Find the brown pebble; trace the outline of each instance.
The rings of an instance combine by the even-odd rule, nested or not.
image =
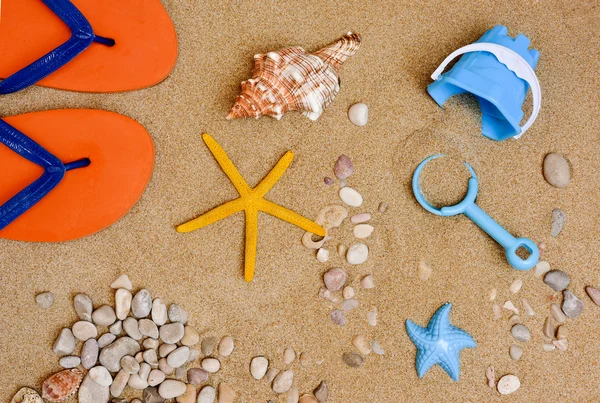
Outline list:
[[[354,169],[353,164],[350,158],[342,154],[336,161],[334,165],[334,173],[337,178],[341,180],[345,180],[353,174]]]
[[[301,396],[298,402],[299,403],[318,403],[318,401],[313,396],[309,395],[305,395]]]
[[[329,177],[325,177],[324,180],[325,185],[329,186],[333,184],[334,182],[334,180],[333,179]]]
[[[596,288],[589,286],[588,285],[585,289],[588,295],[596,305],[600,305],[600,290]]]
[[[547,317],[545,320],[543,327],[543,334],[549,339],[553,339],[555,331],[554,330],[554,323],[552,317]]]
[[[561,325],[557,328],[556,335],[557,339],[562,340],[562,339],[566,339],[568,335],[568,329],[564,326],[566,325]]]
[[[349,366],[354,368],[358,368],[362,366],[364,363],[364,359],[362,355],[355,353],[344,353],[343,356],[343,361]]]
[[[385,202],[381,202],[379,205],[378,210],[380,213],[384,213],[386,212],[388,208],[388,204]]]

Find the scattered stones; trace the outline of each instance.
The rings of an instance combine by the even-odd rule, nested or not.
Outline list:
[[[222,338],[219,344],[218,351],[219,349],[219,354],[224,357],[227,357],[231,355],[234,349],[234,340],[231,336],[227,336]]]
[[[510,347],[509,354],[512,359],[516,361],[518,361],[521,357],[523,353],[523,349],[520,346],[516,345],[511,345]]]
[[[81,364],[81,360],[80,357],[76,356],[65,356],[61,358],[60,357],[59,364],[60,366],[66,369],[76,368],[77,367]]]
[[[523,310],[526,315],[532,317],[536,314],[534,310],[526,299],[522,299]]]
[[[566,320],[566,316],[558,304],[554,303],[550,305],[550,312],[552,316],[557,323],[561,324]]]
[[[180,367],[185,364],[190,354],[190,350],[188,346],[183,346],[176,349],[168,355],[167,359],[167,363],[170,367],[175,368]],[[153,351],[152,349],[148,351]],[[213,372],[212,370],[208,372]]]
[[[344,187],[340,189],[339,194],[340,199],[347,205],[354,207],[359,207],[363,204],[363,199],[360,193],[353,189],[349,187]]]
[[[425,261],[421,260],[418,265],[418,278],[422,281],[426,281],[430,278],[432,273],[432,269],[429,264]]]
[[[577,297],[569,290],[563,290],[563,296],[562,311],[567,317],[574,318],[578,316],[583,312],[584,306],[583,302]]]
[[[145,318],[150,314],[152,306],[152,298],[149,291],[144,288],[136,293],[132,300],[131,305],[131,310],[133,314],[136,318]]]
[[[568,333],[568,329],[564,326],[566,325],[562,325],[558,327],[556,333],[556,338],[560,340],[565,339],[567,339]]]
[[[351,367],[356,368],[357,368],[361,367],[364,363],[364,359],[362,355],[355,353],[344,353],[342,357],[345,364]]]
[[[363,355],[365,356],[370,354],[371,353],[371,349],[369,343],[366,339],[364,335],[358,335],[354,337],[353,336],[352,342],[353,346]]]
[[[133,298],[131,293],[128,289],[121,288],[116,291],[115,296],[116,317],[120,320],[124,320],[128,315],[130,311],[131,307],[132,299]]]
[[[549,270],[550,272],[550,265],[547,261],[541,260],[536,264],[535,269],[535,276],[539,278],[540,278],[545,275]]]
[[[292,387],[293,379],[294,375],[292,370],[287,370],[281,372],[277,375],[273,381],[272,388],[274,392],[280,394],[285,393]]]
[[[77,294],[74,298],[74,308],[78,316],[81,320],[92,321],[92,317],[93,305],[91,299],[87,295],[83,294]]]
[[[151,316],[152,320],[157,326],[161,326],[165,324],[168,318],[167,309],[166,305],[162,302],[161,298],[155,298],[152,303]]]
[[[182,323],[172,323],[170,324],[166,324],[160,327],[159,332],[160,339],[164,342],[170,344],[175,344],[179,342],[183,338],[184,334],[184,327]]]
[[[79,389],[78,396],[78,403],[107,403],[110,398],[109,386],[101,385],[92,379],[89,373],[84,379]]]
[[[361,127],[366,125],[368,121],[368,106],[363,103],[358,103],[353,105],[349,108],[348,115],[350,121],[355,125]]]
[[[564,339],[559,339],[561,340],[553,340],[552,343],[561,351],[566,351],[568,348],[568,340]]]
[[[498,304],[494,304],[493,303],[492,308],[494,315],[495,318],[498,319],[502,317],[502,309]]]
[[[374,230],[374,227],[368,224],[357,224],[353,229],[353,235],[358,239],[362,239],[367,238],[371,235]]]
[[[510,300],[507,300],[503,306],[503,308],[512,312],[518,315],[519,313],[519,311],[518,310]]]
[[[54,301],[54,295],[50,292],[44,292],[37,294],[35,298],[37,304],[43,309],[47,309],[51,307]]]
[[[566,188],[570,181],[570,167],[568,161],[561,154],[555,153],[550,153],[545,156],[543,166],[543,174],[547,182],[554,187],[559,188]]]
[[[347,300],[352,298],[355,296],[355,292],[353,287],[347,286],[345,287],[344,287],[342,295],[343,295],[343,298]]]
[[[162,398],[166,399],[170,399],[175,398],[184,394],[187,388],[185,383],[177,380],[168,379],[168,380],[163,381],[160,385],[158,389],[158,393]]]
[[[147,403],[164,403],[165,399],[161,397],[159,393],[158,388],[154,387],[149,387],[145,389],[144,390],[143,394],[144,402]]]
[[[285,365],[289,365],[293,363],[296,357],[296,353],[293,348],[286,348],[284,351],[283,357],[283,361]]]
[[[371,214],[367,213],[359,213],[361,214],[357,214],[351,217],[350,220],[353,224],[359,224],[364,223],[370,221],[371,217]]]
[[[193,385],[197,386],[207,381],[209,377],[209,373],[204,370],[200,368],[192,368],[187,371],[187,378],[189,383]]]
[[[567,288],[570,283],[570,279],[568,275],[564,272],[559,270],[551,270],[545,274],[543,281],[550,287],[555,291],[562,291]]]
[[[385,351],[377,341],[373,341],[371,345],[373,353],[377,354],[378,355],[384,355],[385,353]]]
[[[326,381],[322,381],[318,386],[313,392],[314,396],[316,397],[319,402],[323,403],[327,401],[328,397],[328,387],[326,383]]]
[[[103,305],[94,311],[92,315],[92,320],[96,325],[103,326],[109,326],[113,324],[116,320],[116,315],[114,310],[111,306],[107,305]]]
[[[110,386],[113,381],[112,377],[106,368],[100,366],[96,366],[89,370],[88,376],[97,383],[102,386]]]
[[[329,259],[329,252],[328,250],[323,248],[319,248],[317,252],[316,257],[319,262],[324,263],[328,261]]]
[[[187,311],[177,304],[171,304],[169,307],[168,312],[168,316],[170,321],[174,323],[178,322],[184,325],[186,324],[188,319],[188,315]]]
[[[499,393],[503,395],[507,395],[516,392],[520,387],[520,379],[513,375],[506,375],[501,378],[498,382],[497,388]]]
[[[106,333],[101,336],[98,340],[98,346],[99,348],[103,348],[115,341],[116,337],[115,335],[110,333]]]
[[[139,330],[139,326],[138,322],[135,318],[131,317],[127,317],[123,322],[123,329],[128,336],[135,340],[141,340],[143,336]]]
[[[493,389],[494,387],[495,389],[495,370],[493,366],[489,366],[486,370],[486,377],[488,381],[488,386]]]
[[[364,276],[361,280],[361,284],[362,288],[367,289],[372,289],[374,288],[374,284],[372,275],[369,274],[369,275]]]
[[[218,339],[215,337],[210,336],[203,339],[201,345],[201,350],[204,356],[211,356],[218,343]]]
[[[333,170],[336,177],[341,180],[345,180],[353,174],[354,170],[353,164],[350,158],[342,154],[335,162]]]
[[[251,374],[254,379],[258,380],[262,379],[265,375],[267,371],[269,364],[269,360],[262,356],[258,356],[251,359],[250,370]]]
[[[517,279],[513,281],[514,282],[510,285],[509,289],[511,293],[515,294],[519,292],[521,288],[523,283],[521,279]]]
[[[79,321],[74,324],[72,328],[72,332],[74,337],[81,341],[85,341],[91,338],[96,338],[98,332],[96,326],[90,322],[84,321]]]
[[[212,358],[204,358],[201,363],[202,368],[206,371],[210,373],[215,373],[219,371],[220,367],[220,362],[218,359]]]
[[[216,389],[211,386],[208,386],[208,385],[203,387],[200,391],[198,396],[197,403],[214,403],[214,402],[216,398]]]
[[[218,390],[218,403],[233,403],[235,399],[236,395],[236,393],[230,386],[223,382],[222,381],[219,385]]]
[[[343,269],[339,268],[334,268],[327,271],[324,275],[324,282],[328,290],[334,292],[340,290],[345,284],[347,280],[347,273]]]
[[[362,243],[357,243],[350,246],[347,251],[346,256],[348,263],[354,265],[358,265],[364,263],[368,259],[368,255],[369,251],[367,246]]]
[[[347,320],[343,312],[344,311],[338,310],[337,309],[333,311],[332,312],[330,316],[333,323],[339,326],[343,326],[347,324]]]
[[[376,326],[377,324],[377,308],[374,308],[372,311],[367,314],[367,321],[370,326]]]
[[[517,340],[522,342],[526,342],[530,340],[531,336],[529,331],[527,327],[521,324],[515,324],[511,329],[511,333],[513,337]]]
[[[551,236],[556,237],[557,237],[562,230],[566,221],[566,214],[560,209],[555,209],[552,211],[551,232]]]
[[[140,346],[134,339],[127,337],[121,337],[101,351],[99,359],[101,365],[103,366],[111,372],[118,372],[120,368],[120,361],[123,356],[137,354],[140,350]]]
[[[132,289],[132,284],[129,278],[126,274],[124,274],[120,276],[110,284],[110,288],[115,289],[121,289],[119,288],[125,289],[131,291]]]
[[[596,288],[589,286],[588,285],[585,289],[586,292],[590,298],[596,305],[600,305],[600,290]]]
[[[80,355],[82,365],[85,369],[89,369],[96,365],[98,360],[99,350],[99,343],[94,339],[88,339],[83,345]]]
[[[547,317],[545,320],[543,327],[543,333],[545,337],[549,339],[553,339],[555,331],[554,330],[554,323],[552,317]]]
[[[61,332],[59,336],[54,343],[53,348],[54,353],[60,356],[70,355],[74,350],[76,345],[76,341],[74,336],[70,329],[64,328]]]

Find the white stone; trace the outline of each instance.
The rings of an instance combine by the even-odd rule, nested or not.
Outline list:
[[[343,298],[347,300],[347,299],[351,299],[355,296],[355,292],[353,287],[349,286],[345,286],[343,290]]]
[[[323,248],[319,248],[316,255],[317,260],[322,263],[327,262],[329,259],[329,252],[328,250]]]
[[[145,289],[142,289],[136,293],[136,294],[133,298],[131,305],[131,310],[133,314],[136,318],[145,318],[150,314],[152,306],[152,298],[149,291]]]
[[[361,243],[356,243],[349,247],[346,254],[346,258],[349,264],[356,265],[362,264],[367,261],[369,252],[368,248],[365,244]]]
[[[519,378],[513,375],[505,375],[498,381],[497,388],[499,393],[503,395],[511,394],[520,388],[520,383]]]
[[[132,299],[133,298],[131,293],[128,289],[121,288],[116,291],[115,296],[116,317],[120,320],[124,320],[128,315],[130,311],[131,307]]]
[[[216,398],[216,390],[214,387],[210,386],[204,386],[200,391],[198,396],[197,403],[214,403]]]
[[[371,214],[367,213],[361,213],[353,216],[350,219],[352,223],[357,224],[364,223],[370,221],[371,217]]]
[[[124,371],[125,370],[120,370],[115,377],[111,386],[110,387],[110,393],[114,398],[121,396],[122,393],[130,378],[130,374]]]
[[[161,298],[155,298],[152,304],[151,317],[156,325],[161,326],[165,324],[168,318],[167,313],[167,309],[166,305],[162,302]]]
[[[73,325],[72,330],[74,337],[81,341],[85,341],[91,338],[96,338],[98,332],[96,327],[91,322],[85,321],[78,321]]]
[[[218,348],[220,356],[227,357],[231,355],[234,349],[234,341],[232,337],[228,336],[226,336],[221,340]]]
[[[218,372],[220,368],[220,361],[214,358],[206,358],[202,360],[201,365],[204,370],[210,373],[214,373]]]
[[[62,356],[71,354],[74,350],[76,345],[76,341],[71,330],[65,327],[61,332],[59,336],[56,340],[53,346],[53,350],[56,355]]]
[[[158,339],[159,335],[158,327],[157,326],[152,320],[148,319],[140,319],[138,322],[138,329],[141,334],[152,339]]]
[[[361,280],[361,286],[365,289],[370,289],[374,288],[374,284],[372,275],[369,274],[369,275],[364,276]]]
[[[559,188],[563,188],[567,187],[570,181],[570,167],[568,162],[561,154],[555,153],[550,153],[544,158],[543,167],[543,174],[547,182],[554,187]]]
[[[110,400],[110,395],[109,386],[104,386],[97,383],[90,377],[88,373],[84,380],[79,388],[78,395],[78,403],[106,403]]]
[[[92,317],[93,305],[91,300],[88,295],[82,294],[77,294],[74,299],[74,308],[77,314],[81,320],[91,321]]]
[[[517,279],[513,281],[509,288],[510,292],[515,294],[519,292],[521,288],[523,283],[521,279]]]
[[[378,355],[384,355],[385,353],[384,349],[381,346],[377,341],[373,341],[371,346],[374,353]]]
[[[176,349],[168,355],[167,360],[168,365],[173,368],[177,368],[185,364],[190,354],[190,350],[188,346],[183,346]]]
[[[353,105],[349,108],[348,115],[350,121],[355,125],[361,127],[366,125],[368,121],[368,106],[363,103],[358,103]]]
[[[284,351],[283,357],[283,361],[285,365],[289,365],[293,363],[296,357],[296,353],[295,353],[294,349],[290,348],[286,348]]]
[[[178,342],[183,338],[184,334],[184,325],[181,323],[172,323],[170,324],[166,324],[160,327],[159,331],[160,339],[164,342],[170,344],[174,344]]]
[[[543,260],[541,260],[536,264],[535,269],[535,276],[539,278],[540,278],[545,275],[549,270],[550,272],[550,265],[547,261]]]
[[[103,386],[110,386],[113,381],[112,377],[107,369],[102,366],[97,366],[90,369],[88,374],[90,378],[100,385]]]
[[[342,187],[339,192],[339,196],[344,203],[350,206],[355,207],[359,207],[363,204],[363,199],[361,195],[355,190],[349,187]]]
[[[122,325],[122,321],[119,320],[112,324],[109,328],[110,333],[115,335],[117,336],[121,334],[123,330]]]
[[[122,370],[129,374],[135,374],[139,372],[140,366],[139,362],[133,357],[128,355],[123,357],[122,357],[120,361],[121,370]]]
[[[124,274],[120,276],[110,284],[110,288],[117,289],[122,288],[131,291],[132,289],[132,284],[129,278],[126,274]]]
[[[116,335],[109,333],[104,333],[98,340],[98,346],[99,348],[103,348],[110,344],[116,340]]]
[[[127,317],[123,322],[123,328],[126,334],[130,337],[135,340],[141,340],[143,336],[139,330],[139,327],[138,322],[135,318],[131,317]]]
[[[154,368],[149,374],[147,382],[148,382],[149,386],[154,386],[158,385],[164,381],[166,377],[165,372],[164,374],[161,370],[155,369]]]
[[[251,360],[250,371],[254,379],[258,380],[262,379],[265,375],[267,371],[269,364],[269,360],[262,356],[257,356],[259,357],[255,357]]]
[[[360,225],[356,225],[353,229],[353,233],[356,238],[361,239],[369,237],[372,233],[374,229],[374,227],[368,224],[358,224]]]
[[[97,309],[92,313],[92,320],[96,325],[103,326],[109,326],[113,324],[116,320],[116,315],[114,310],[111,306],[107,305],[103,305]]]
[[[162,382],[158,388],[158,392],[161,397],[165,399],[170,399],[175,398],[184,394],[187,388],[185,383],[175,380],[168,379]]]
[[[292,387],[294,374],[292,370],[288,370],[280,372],[273,381],[272,387],[274,392],[280,394],[285,393]]]
[[[60,357],[59,364],[60,366],[66,369],[76,368],[77,367],[81,364],[81,360],[80,357],[74,356],[65,356],[61,358]]]
[[[149,385],[147,381],[142,378],[139,374],[135,374],[131,375],[128,382],[128,386],[134,389],[138,390],[142,390],[146,389]]]

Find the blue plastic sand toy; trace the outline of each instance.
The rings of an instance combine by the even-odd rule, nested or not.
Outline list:
[[[466,196],[460,203],[452,206],[448,206],[437,209],[427,202],[420,190],[419,183],[419,177],[422,170],[428,162],[444,155],[438,154],[429,157],[420,163],[414,173],[412,181],[412,186],[415,197],[421,206],[431,213],[441,216],[451,216],[460,214],[464,214],[469,218],[502,246],[504,247],[509,264],[516,269],[522,271],[531,269],[537,264],[539,257],[539,251],[536,243],[527,238],[516,238],[507,231],[475,204],[478,190],[478,181],[475,172],[469,164],[465,163],[472,177],[468,180],[468,188]],[[524,247],[529,253],[529,256],[523,260],[516,252],[520,247]]]
[[[499,141],[512,137],[519,138],[532,125],[538,114],[541,106],[541,89],[534,70],[540,55],[536,49],[527,50],[531,40],[521,34],[513,39],[507,35],[507,28],[503,26],[496,26],[484,34],[477,42],[459,49],[448,56],[432,75],[433,83],[426,89],[440,107],[452,95],[468,92],[473,94],[477,97],[482,113],[482,134],[491,139]],[[533,102],[533,112],[524,125],[519,126],[524,114],[521,109],[530,86],[532,90]],[[451,70],[442,74],[446,66],[455,58],[464,54]]]

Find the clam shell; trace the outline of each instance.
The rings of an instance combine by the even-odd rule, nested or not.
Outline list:
[[[64,400],[75,393],[78,389],[83,379],[83,374],[79,369],[75,368],[76,369],[64,370],[52,375],[43,382],[42,387],[42,397],[50,402],[59,402]]]
[[[360,45],[361,39],[359,34],[348,33],[333,44],[311,54],[300,47],[293,47],[274,52],[269,52],[265,54],[258,54],[253,57],[255,63],[251,78],[241,84],[242,90],[226,119],[232,119],[250,117],[258,118],[264,115],[270,116],[279,120],[287,111],[299,111],[312,120],[317,120],[323,112],[324,108],[332,102],[340,89],[339,69],[345,60],[356,53]]]
[[[17,392],[10,402],[11,403],[44,403],[37,391],[27,387],[23,387]]]

